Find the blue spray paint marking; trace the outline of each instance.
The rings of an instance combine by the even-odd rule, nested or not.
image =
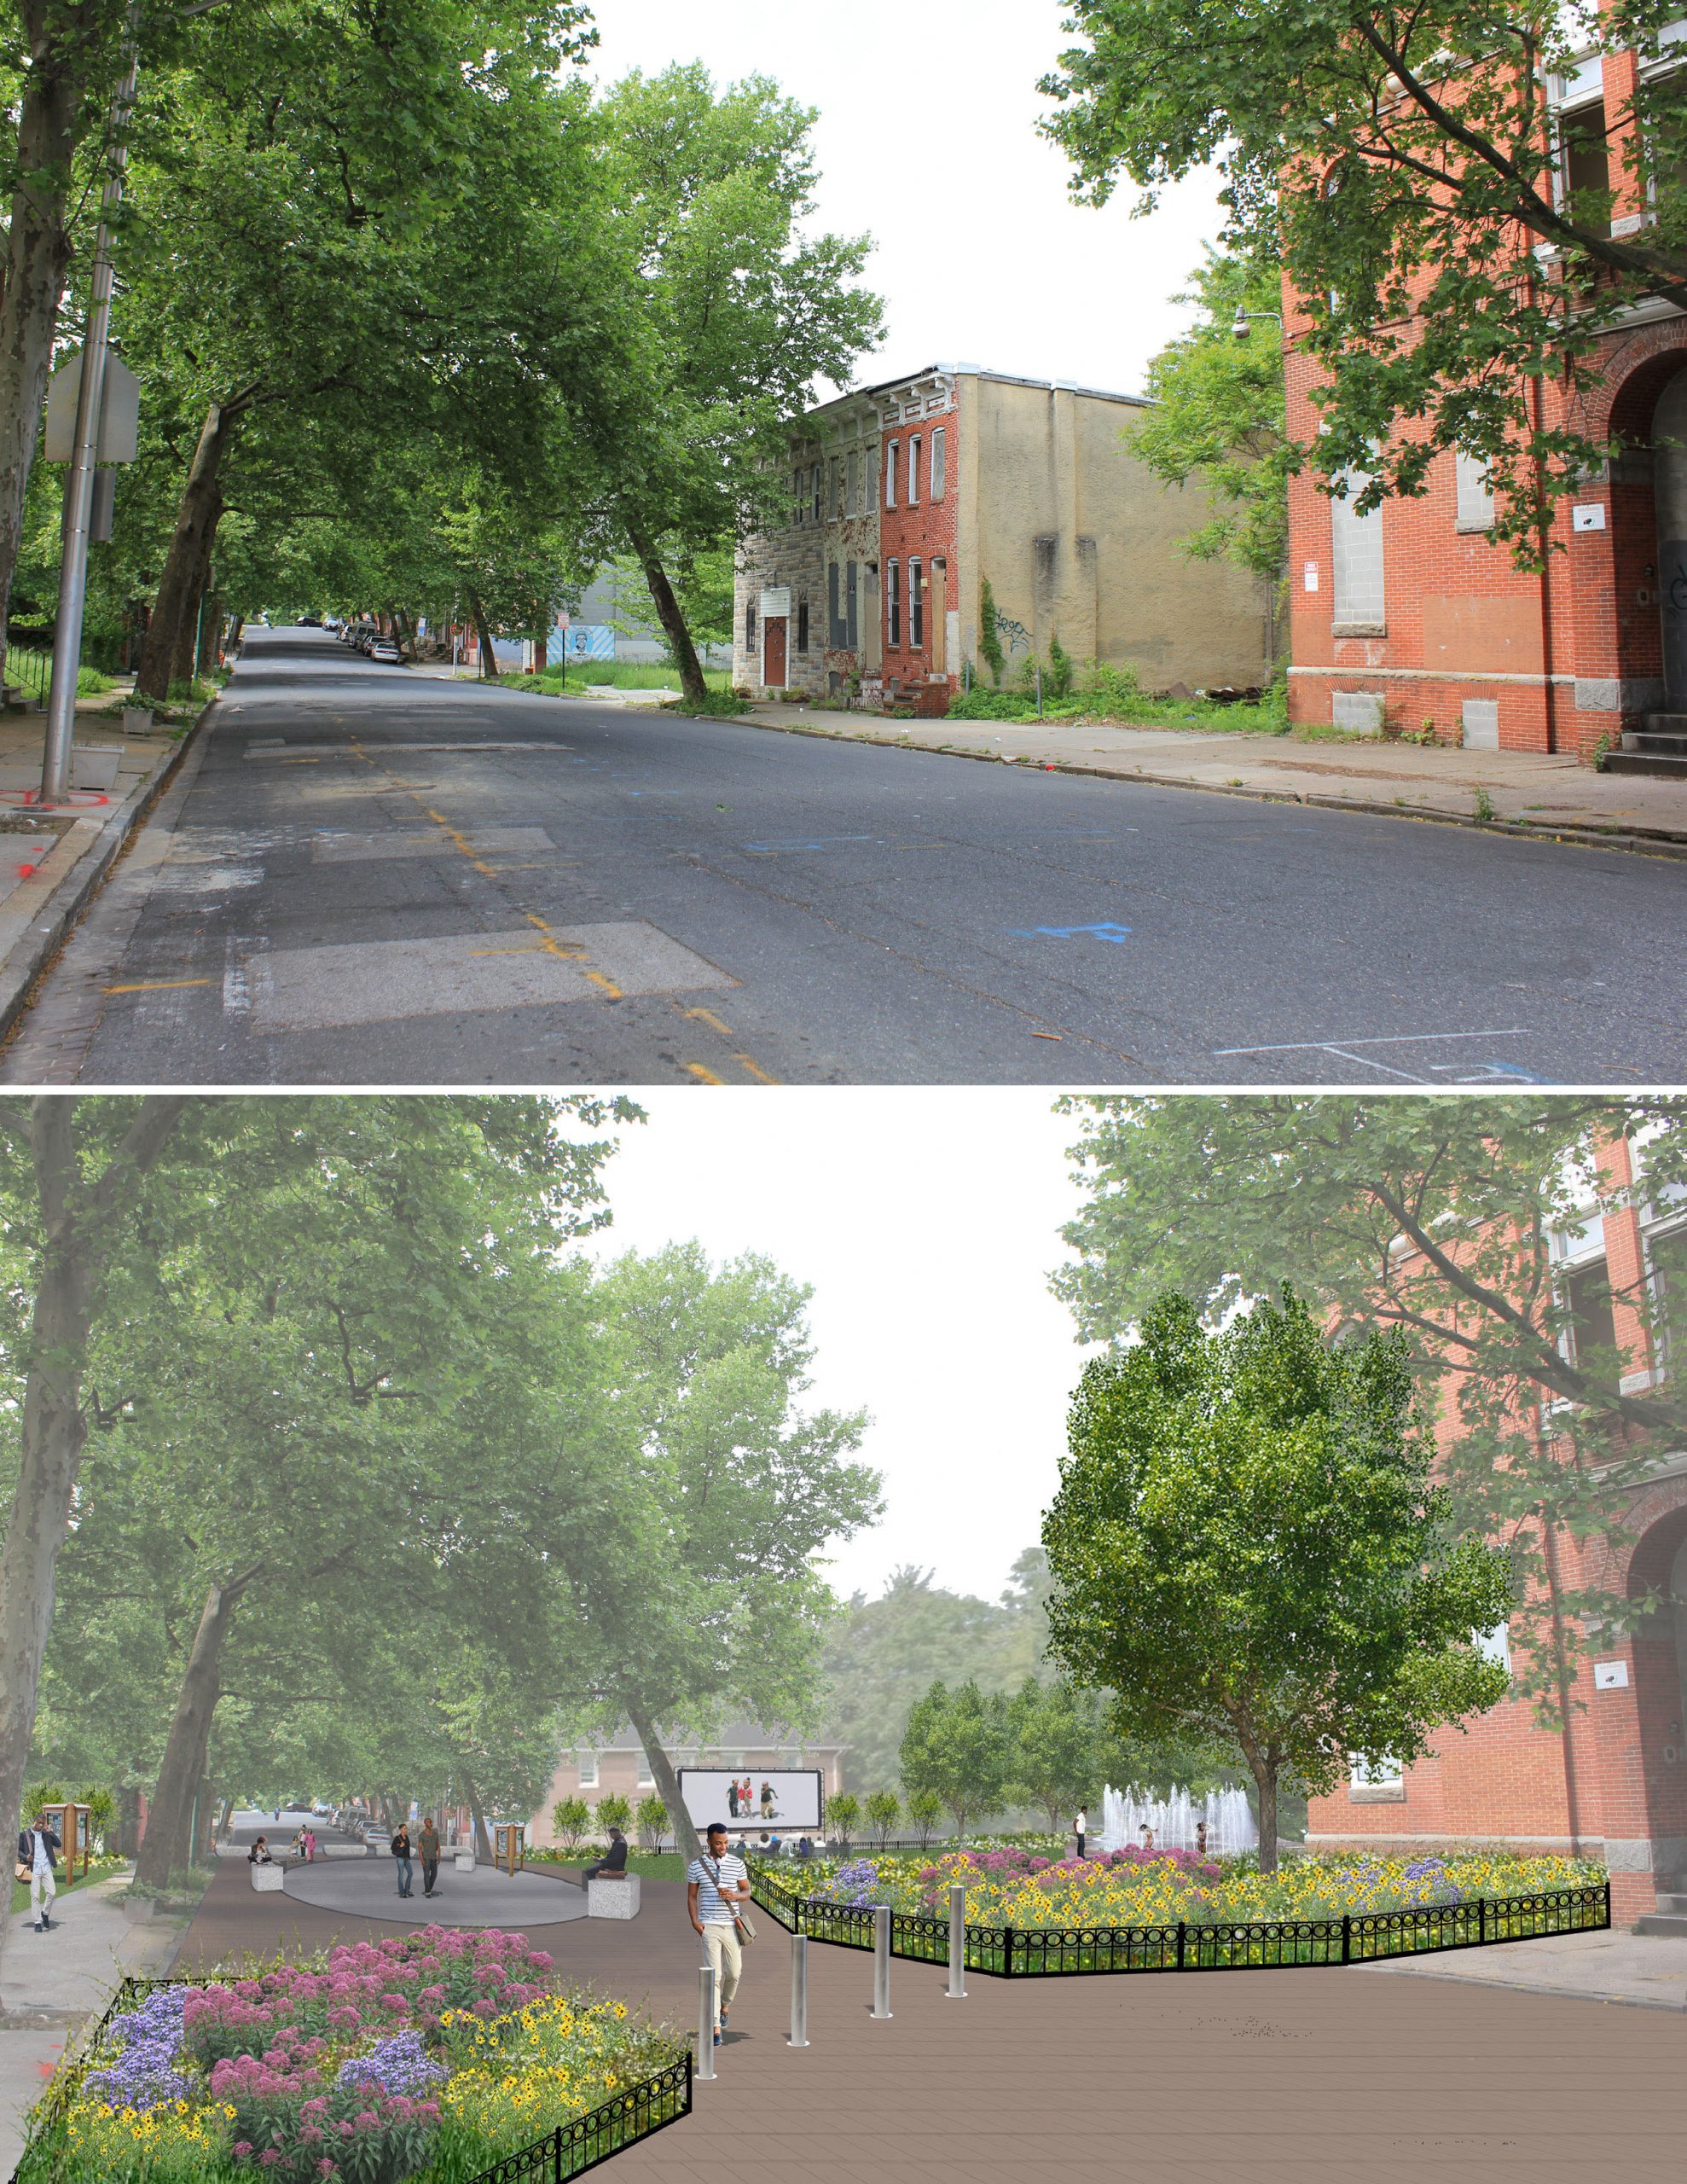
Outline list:
[[[1562,1082],[1521,1066],[1490,1060],[1482,1065],[1483,1075],[1480,1077],[1461,1077],[1460,1082],[1471,1083],[1505,1078],[1541,1086],[1553,1086]],[[1436,1066],[1437,1073],[1450,1073],[1455,1066]]]
[[[1092,937],[1110,944],[1119,944],[1129,935],[1131,929],[1112,921],[1102,922],[1068,928],[1041,927],[1029,930],[1009,929],[1012,937],[1031,938],[1047,937],[1066,939],[1080,937]]]
[[[838,844],[872,844],[882,845],[881,838],[861,836],[847,836],[746,843],[744,846],[748,852],[769,853],[785,850],[811,851]]]

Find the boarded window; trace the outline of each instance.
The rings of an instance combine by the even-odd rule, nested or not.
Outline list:
[[[807,653],[809,645],[809,604],[805,596],[797,602],[796,648],[798,652]]]
[[[839,648],[846,642],[840,615],[840,598],[839,570],[836,563],[827,565],[827,590],[829,644],[832,648]]]
[[[859,644],[858,603],[859,593],[858,564],[851,560],[846,565],[845,602],[846,642],[848,649],[855,650]]]
[[[938,427],[932,432],[929,488],[930,500],[940,501],[945,497],[947,485],[947,428]]]
[[[813,518],[817,524],[824,520],[823,466],[816,462],[811,468],[810,480]]]
[[[1385,623],[1386,612],[1382,508],[1360,514],[1354,504],[1368,481],[1362,473],[1350,473],[1342,481],[1347,497],[1331,500],[1334,619],[1335,624],[1379,630]]]
[[[1459,450],[1455,456],[1457,502],[1457,528],[1461,531],[1491,531],[1494,523],[1495,506],[1486,469],[1480,457]]]
[[[908,566],[909,643],[912,649],[923,650],[925,641],[925,587],[923,566],[919,559],[912,559]]]

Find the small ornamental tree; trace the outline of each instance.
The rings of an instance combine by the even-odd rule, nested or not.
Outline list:
[[[632,1824],[633,1809],[629,1798],[617,1792],[599,1798],[595,1810],[597,1822],[606,1839],[610,1827],[618,1827],[624,1831]]]
[[[1143,1316],[1139,1345],[1087,1366],[1072,1409],[1060,1487],[1042,1533],[1058,1590],[1051,1604],[1051,1653],[1075,1679],[1112,1687],[1122,1734],[1225,1729],[1240,1749],[1258,1789],[1261,1871],[1276,1870],[1278,1781],[1289,1771],[1315,1793],[1329,1793],[1348,1758],[1413,1760],[1437,1727],[1492,1706],[1506,1694],[1507,1673],[1472,1642],[1505,1618],[1513,1589],[1504,1552],[1472,1539],[1452,1542],[1448,1497],[1429,1477],[1434,1445],[1414,1420],[1405,1342],[1389,1333],[1330,1349],[1292,1291],[1210,1335],[1186,1298],[1167,1295]]]
[[[828,1815],[834,1833],[846,1849],[861,1815],[861,1807],[858,1800],[851,1792],[842,1792],[829,1799]]]
[[[918,1790],[911,1792],[907,1798],[905,1809],[910,1823],[917,1833],[921,1851],[925,1852],[928,1848],[931,1834],[942,1812],[942,1800],[932,1790]]]
[[[637,1808],[636,1819],[641,1848],[652,1851],[659,1849],[663,1833],[667,1824],[666,1808],[659,1794],[652,1793],[642,1798]]]
[[[1092,1802],[1099,1786],[1103,1740],[1099,1718],[1101,1703],[1099,1695],[1078,1692],[1064,1679],[1046,1685],[1029,1677],[1009,1702],[1008,1720],[1012,1746],[1009,1765],[1014,1792],[1042,1810],[1051,1831],[1058,1832],[1079,1806]]]
[[[1000,1809],[1008,1777],[1011,1751],[1005,1700],[998,1694],[984,1695],[971,1678],[951,1693],[938,1681],[911,1711],[900,1752],[904,1785],[934,1792],[954,1822],[958,1836],[965,1834],[968,1820]]]
[[[868,1827],[881,1852],[900,1815],[901,1805],[896,1795],[889,1790],[880,1790],[869,1795],[866,1801],[865,1810]]]
[[[553,1808],[552,1819],[553,1828],[559,1844],[565,1850],[571,1850],[577,1847],[590,1824],[591,1809],[584,1799],[577,1796],[570,1796],[559,1801]]]

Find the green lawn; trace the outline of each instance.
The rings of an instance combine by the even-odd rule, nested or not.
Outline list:
[[[90,1872],[78,1879],[75,1887],[80,1888],[107,1878],[127,1862],[116,1857],[96,1858]],[[27,1908],[30,1902],[30,1884],[13,1879],[10,1908],[13,1913]],[[61,1896],[71,1892],[71,1885],[66,1879],[61,1867],[58,1878],[58,1894]]]
[[[542,675],[503,674],[497,680],[507,688],[556,695],[563,689],[579,693],[589,686],[677,693],[681,687],[678,670],[658,665],[614,661],[589,660],[570,663],[565,674],[560,667],[549,668]],[[728,688],[729,674],[725,669],[704,669],[705,683],[710,690],[723,692]]]

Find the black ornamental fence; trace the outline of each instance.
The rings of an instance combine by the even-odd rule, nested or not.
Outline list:
[[[594,2110],[505,2157],[467,2181],[472,2184],[564,2184],[689,2114],[693,2106],[693,2056],[688,2046],[673,2064],[622,2090]],[[32,2157],[67,2116],[113,2019],[162,1988],[217,1986],[237,1973],[223,1979],[125,1978],[101,2017],[84,2038],[76,2063],[60,2071],[30,2113],[23,2158],[9,2184],[40,2184]]]
[[[1611,1926],[1610,1891],[1609,1881],[1571,1889],[1317,1920],[1255,1920],[1147,1926],[1017,1927],[967,1923],[962,1927],[964,1967],[988,1976],[1008,1977],[1295,1967],[1361,1963],[1417,1954],[1522,1941]],[[800,1894],[759,1869],[752,1876],[756,1900],[786,1930],[820,1943],[869,1951],[875,1946],[876,1910]],[[892,1957],[939,1966],[950,1961],[950,1926],[947,1917],[890,1912],[890,1948]]]

